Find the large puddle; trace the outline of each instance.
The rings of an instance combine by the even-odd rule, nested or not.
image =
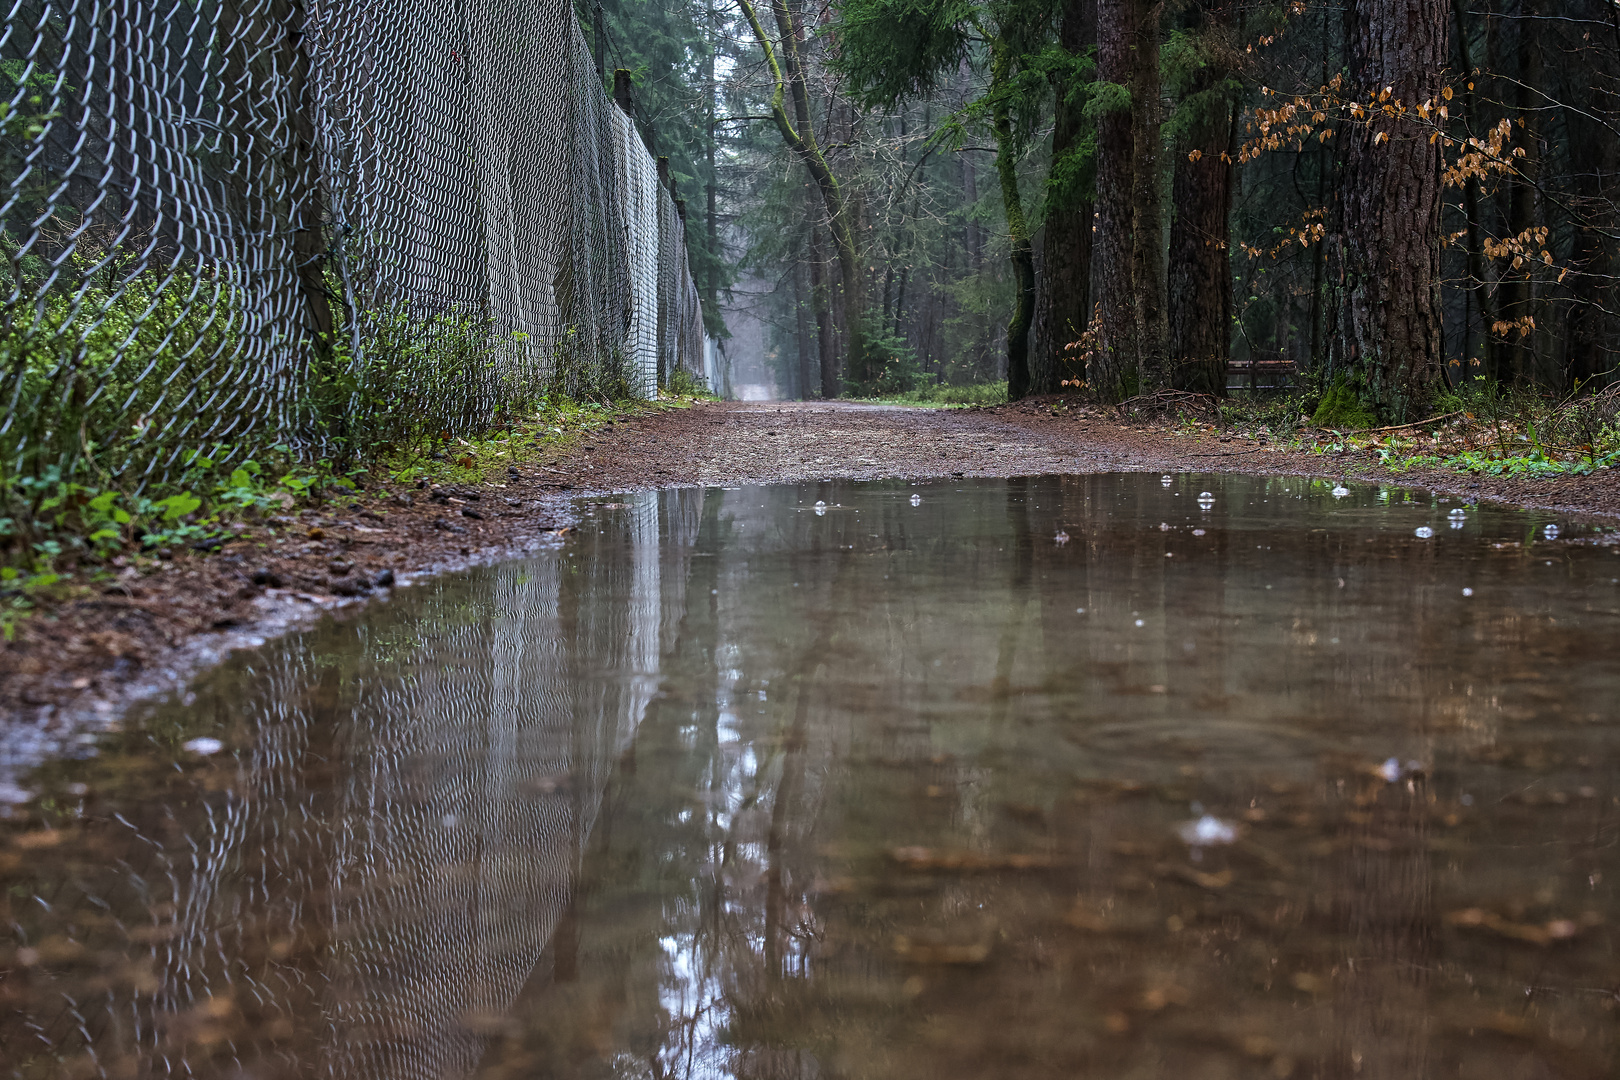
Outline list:
[[[1616,890],[1620,877],[1620,549],[1591,531],[1547,539],[1548,517],[1296,480],[1111,475],[911,486],[895,483],[672,491],[595,504],[591,524],[553,553],[412,588],[379,610],[240,656],[172,706],[33,778],[41,797],[4,823],[0,857],[0,1055],[10,1076],[843,1078],[1034,1077],[1613,1077],[1620,1062]]]

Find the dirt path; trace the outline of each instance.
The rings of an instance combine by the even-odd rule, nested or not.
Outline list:
[[[0,764],[54,750],[64,734],[112,717],[131,699],[174,688],[225,653],[407,582],[413,576],[496,559],[557,540],[574,519],[570,500],[581,494],[681,485],[859,478],[987,477],[1108,471],[1240,472],[1389,482],[1477,499],[1548,508],[1575,515],[1620,516],[1620,475],[1551,480],[1480,478],[1416,471],[1393,475],[1363,457],[1315,455],[1240,436],[1188,435],[1169,425],[1125,425],[1104,411],[1030,402],[988,409],[920,410],[842,403],[730,403],[659,411],[615,423],[554,457],[527,465],[506,483],[468,489],[373,486],[360,505],[338,511],[317,509],[269,522],[276,532],[248,530],[216,554],[181,552],[120,566],[115,578],[34,613],[0,651]]]

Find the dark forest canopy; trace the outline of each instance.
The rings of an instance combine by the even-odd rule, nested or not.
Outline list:
[[[608,65],[634,71],[642,118],[679,178],[694,248],[713,263],[704,298],[712,313],[727,292],[766,320],[778,384],[797,396],[895,390],[923,381],[971,382],[1006,377],[1013,396],[1075,387],[1113,401],[1159,386],[1222,393],[1231,361],[1290,362],[1318,389],[1342,384],[1376,415],[1397,422],[1427,415],[1436,397],[1470,379],[1564,391],[1612,382],[1620,317],[1615,258],[1620,235],[1614,179],[1620,163],[1620,8],[1593,0],[1355,0],[1342,6],[1221,0],[851,0],[825,7],[794,0],[694,0],[685,6],[604,0],[603,17],[582,8],[582,22],[604,27]]]

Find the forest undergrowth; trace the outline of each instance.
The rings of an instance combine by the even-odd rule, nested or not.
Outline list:
[[[1117,406],[1121,417],[1143,419],[1158,415],[1183,432],[1258,439],[1285,448],[1325,455],[1372,454],[1383,467],[1397,473],[1419,468],[1508,477],[1579,477],[1620,464],[1620,384],[1598,391],[1555,398],[1534,390],[1483,385],[1440,394],[1430,418],[1408,424],[1376,426],[1371,414],[1346,405],[1332,387],[1325,392],[1296,391],[1264,396],[1232,396],[1218,402],[1193,395],[1145,395]]]
[[[281,452],[221,467],[210,454],[197,450],[176,478],[145,489],[110,478],[102,487],[65,481],[48,473],[43,478],[23,477],[12,480],[13,494],[35,508],[27,520],[0,517],[0,639],[14,639],[19,622],[35,611],[104,588],[126,569],[153,570],[182,556],[205,557],[241,540],[264,550],[281,535],[305,532],[299,514],[314,508],[335,512],[366,504],[370,514],[387,514],[367,497],[386,487],[424,489],[474,486],[506,478],[565,452],[619,420],[686,405],[702,395],[689,390],[652,401],[629,399],[580,400],[559,394],[547,397],[525,415],[497,424],[481,437],[465,438],[445,433],[380,449],[363,463],[346,466],[327,459],[304,464]]]

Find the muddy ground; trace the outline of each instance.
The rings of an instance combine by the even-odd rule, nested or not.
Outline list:
[[[112,716],[131,699],[174,688],[230,649],[248,646],[327,611],[382,596],[416,576],[501,557],[553,541],[574,523],[573,498],[585,494],[675,486],[845,478],[989,477],[1109,471],[1223,471],[1391,482],[1486,501],[1546,508],[1581,517],[1620,518],[1620,475],[1608,470],[1587,478],[1484,478],[1437,471],[1387,472],[1368,454],[1318,455],[1235,432],[1196,432],[1172,421],[1125,423],[1108,410],[1034,401],[982,409],[926,410],[843,403],[702,403],[620,419],[547,458],[525,463],[499,483],[440,488],[371,483],[356,506],[294,512],[249,528],[217,552],[171,551],[119,565],[115,580],[47,604],[21,623],[13,641],[0,646],[0,763],[53,748],[60,734]]]

